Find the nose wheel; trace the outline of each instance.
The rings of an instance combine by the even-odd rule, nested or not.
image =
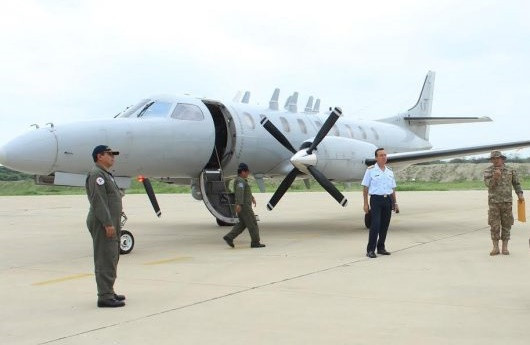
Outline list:
[[[121,230],[120,243],[120,254],[126,254],[130,253],[133,249],[134,245],[134,237],[131,232],[130,232],[126,230]]]
[[[122,231],[121,229],[120,244],[120,254],[127,254],[131,252],[133,250],[134,246],[134,241],[135,243],[134,237],[131,232],[123,229],[123,227],[125,224],[127,220],[127,216],[122,211],[121,220],[121,225]]]

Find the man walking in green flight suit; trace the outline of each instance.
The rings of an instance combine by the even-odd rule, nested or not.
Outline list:
[[[121,307],[125,305],[125,296],[116,294],[113,287],[116,277],[117,266],[119,258],[120,238],[120,228],[122,209],[122,194],[109,170],[114,163],[115,156],[120,153],[104,145],[99,145],[94,148],[92,155],[95,165],[88,174],[86,180],[86,191],[90,206],[86,222],[93,240],[95,272],[98,294],[97,307]]]
[[[230,247],[234,247],[233,240],[244,231],[245,228],[248,228],[251,239],[251,248],[260,248],[265,247],[265,244],[260,243],[259,229],[255,215],[252,209],[252,204],[256,207],[256,201],[252,194],[251,189],[247,181],[250,171],[246,163],[240,163],[238,169],[238,176],[235,180],[234,184],[235,200],[235,210],[239,219],[239,223],[235,224],[231,231],[223,237],[225,241]]]

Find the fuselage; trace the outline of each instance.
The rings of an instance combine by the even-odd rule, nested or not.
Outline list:
[[[243,103],[227,103],[190,97],[170,97],[166,96],[147,99],[128,109],[115,118],[79,122],[36,129],[19,136],[2,147],[0,157],[3,164],[16,170],[38,175],[47,175],[56,173],[85,174],[93,164],[90,153],[96,145],[105,144],[121,152],[113,168],[115,176],[131,177],[142,175],[160,178],[190,179],[197,178],[204,169],[222,169],[226,176],[234,175],[240,162],[248,163],[255,175],[271,176],[286,175],[292,168],[289,158],[293,155],[274,139],[259,123],[266,115],[297,149],[305,143],[310,142],[326,119],[329,113],[292,112],[283,110],[279,111]],[[317,154],[319,167],[329,179],[346,181],[361,178],[365,168],[365,159],[372,158],[375,148],[383,147],[390,153],[430,149],[430,143],[416,135],[404,126],[379,121],[357,120],[342,116],[320,145]]]

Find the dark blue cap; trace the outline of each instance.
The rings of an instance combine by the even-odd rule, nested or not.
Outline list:
[[[109,152],[113,154],[114,155],[119,155],[119,151],[115,151],[106,145],[99,145],[94,148],[92,153],[92,157],[95,163],[97,160],[97,155],[105,152]]]
[[[238,172],[245,171],[249,171],[249,169],[248,165],[244,163],[240,163],[238,167]]]

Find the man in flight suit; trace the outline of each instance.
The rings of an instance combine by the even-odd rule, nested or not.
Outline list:
[[[523,193],[516,170],[505,165],[506,157],[499,151],[492,151],[490,155],[490,159],[493,164],[484,171],[484,180],[485,184],[488,188],[488,203],[489,207],[488,214],[488,223],[491,228],[491,236],[493,244],[493,248],[489,255],[499,255],[499,240],[502,239],[502,255],[509,255],[508,246],[508,242],[510,238],[510,231],[514,221],[512,210],[512,185],[519,199],[524,200]]]
[[[94,148],[92,155],[95,165],[88,174],[86,180],[86,191],[90,206],[86,222],[93,240],[95,272],[98,294],[97,307],[121,307],[125,305],[125,296],[116,294],[113,287],[116,277],[117,266],[119,258],[120,240],[120,228],[122,209],[122,195],[112,175],[109,170],[114,163],[114,158],[120,152],[114,151],[105,145],[99,145]]]
[[[246,163],[240,163],[238,169],[238,176],[235,180],[234,184],[235,200],[235,210],[239,219],[239,223],[235,224],[231,231],[223,237],[225,241],[230,247],[234,247],[233,240],[244,231],[247,227],[251,238],[251,248],[261,248],[266,246],[260,243],[259,229],[257,223],[256,218],[252,209],[252,204],[256,207],[256,201],[252,194],[251,189],[247,181],[250,171]]]
[[[387,161],[387,154],[383,148],[378,148],[375,152],[376,164],[367,168],[363,179],[361,185],[363,185],[363,197],[364,201],[363,208],[365,213],[371,212],[371,223],[366,257],[377,258],[375,251],[377,247],[377,253],[381,255],[390,255],[391,253],[386,250],[385,245],[386,236],[390,221],[392,209],[399,213],[395,192],[396,184],[392,170],[385,165]],[[367,199],[370,194],[370,200]]]

